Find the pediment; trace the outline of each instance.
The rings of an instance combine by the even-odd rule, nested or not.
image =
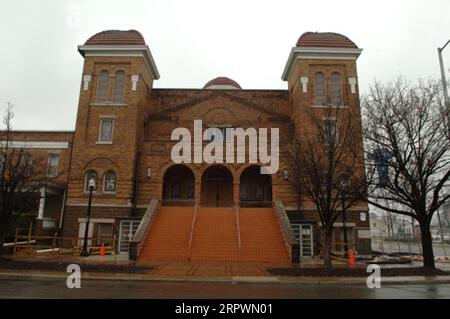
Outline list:
[[[191,119],[199,119],[209,123],[234,123],[241,120],[254,121],[264,118],[269,118],[281,120],[287,120],[289,117],[265,106],[263,106],[249,99],[236,96],[226,93],[224,93],[216,96],[192,99],[186,102],[180,104],[176,104],[154,114],[150,114],[150,119],[163,119],[178,118],[186,120]]]

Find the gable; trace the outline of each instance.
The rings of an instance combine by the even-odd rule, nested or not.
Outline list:
[[[288,101],[283,94],[272,94],[257,96],[259,92],[250,92],[246,94],[214,91],[194,91],[193,95],[185,94],[179,99],[172,98],[177,95],[172,92],[169,99],[158,98],[159,105],[153,105],[152,109],[159,109],[159,111],[149,114],[149,118],[154,120],[161,119],[177,118],[185,120],[192,120],[197,119],[205,122],[217,124],[234,124],[240,122],[259,122],[263,120],[270,120],[281,121],[290,120],[287,113],[288,107]],[[170,104],[170,99],[173,99],[174,103]]]

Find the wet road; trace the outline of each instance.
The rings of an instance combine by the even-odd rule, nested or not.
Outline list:
[[[175,299],[208,299],[212,298],[225,299],[261,299],[336,298],[349,298],[353,299],[364,298],[450,298],[450,284],[432,285],[383,285],[381,289],[370,289],[362,285],[314,285],[310,284],[288,285],[278,284],[274,285],[260,284],[256,285],[204,284],[158,283],[135,281],[120,281],[88,280],[82,281],[82,289],[68,289],[64,279],[12,279],[0,278],[0,298],[44,298],[48,299],[61,298],[65,299],[80,298],[105,298],[109,299],[124,298]]]

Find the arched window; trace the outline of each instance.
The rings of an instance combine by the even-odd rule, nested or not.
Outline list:
[[[124,101],[124,91],[125,77],[125,73],[122,71],[118,71],[116,74],[114,85],[113,96],[113,103],[118,104],[122,104]]]
[[[339,73],[335,72],[331,75],[331,104],[335,106],[341,106],[343,103],[342,90],[342,86],[341,77]]]
[[[325,79],[325,75],[320,72],[315,75],[314,89],[315,99],[315,104],[318,105],[325,105],[326,103],[326,92]]]
[[[109,75],[108,71],[104,70],[100,72],[98,83],[97,94],[97,102],[99,103],[103,103],[107,102],[108,86],[109,79]]]
[[[111,193],[116,192],[116,175],[113,171],[109,171],[105,174],[104,179],[104,192],[109,192]]]
[[[96,191],[97,189],[97,184],[98,176],[95,170],[90,170],[86,173],[85,178],[85,191],[89,192],[89,182],[92,178],[95,182],[95,185],[93,190]]]

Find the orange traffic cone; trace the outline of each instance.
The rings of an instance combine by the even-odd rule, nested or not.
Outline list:
[[[105,256],[105,247],[104,243],[102,243],[100,252],[100,256]]]
[[[355,252],[352,250],[350,250],[349,253],[349,264],[351,268],[354,268],[355,266],[355,261],[356,263],[355,256]]]

